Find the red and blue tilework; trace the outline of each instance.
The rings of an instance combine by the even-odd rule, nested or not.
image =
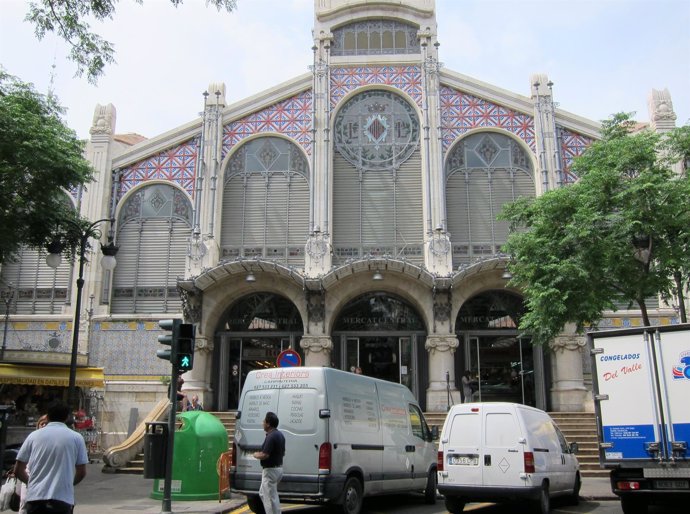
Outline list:
[[[441,111],[443,146],[444,151],[448,150],[458,137],[473,129],[480,128],[499,128],[504,129],[514,134],[525,142],[534,152],[535,148],[535,133],[533,117],[507,108],[446,86],[441,86]]]
[[[395,66],[369,66],[347,67],[332,67],[330,73],[331,89],[330,94],[331,106],[333,107],[345,96],[350,92],[360,87],[372,85],[385,85],[394,87],[408,94],[417,104],[421,109],[422,105],[422,76],[420,67],[415,65],[399,65]]]
[[[176,183],[181,187],[193,198],[194,190],[196,163],[198,152],[198,144],[195,138],[177,146],[161,152],[135,164],[124,168],[122,172],[119,190],[117,194],[118,200],[128,191],[140,184],[152,180],[165,180]]]
[[[571,171],[572,165],[574,158],[582,154],[586,148],[592,144],[594,140],[585,136],[571,132],[566,129],[561,128],[561,154],[563,158],[563,165],[564,179],[565,183],[572,183],[576,181],[578,177]]]
[[[312,91],[308,90],[286,100],[277,103],[226,125],[223,130],[223,137],[222,156],[225,157],[231,148],[247,137],[260,133],[283,134],[302,146],[308,154],[311,154],[312,144],[311,125]]]

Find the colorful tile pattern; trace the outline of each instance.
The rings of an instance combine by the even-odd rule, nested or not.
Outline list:
[[[157,326],[152,327],[145,321],[139,320],[108,323],[96,323],[92,330],[91,343],[89,347],[91,364],[105,369],[107,374],[150,375],[161,376],[170,374],[170,364],[163,360],[156,357],[156,350],[161,348],[156,337],[162,333]]]
[[[397,66],[370,66],[348,67],[332,67],[330,72],[331,84],[330,98],[332,108],[347,94],[357,88],[370,85],[387,85],[397,88],[406,93],[422,108],[422,75],[420,66],[407,66],[399,65]]]
[[[574,183],[578,178],[571,170],[572,165],[574,158],[582,154],[586,148],[592,144],[594,140],[590,138],[559,127],[561,136],[561,152],[563,163],[564,183]]]
[[[457,138],[470,130],[478,128],[502,128],[514,134],[524,141],[535,152],[535,137],[534,120],[532,116],[520,113],[477,97],[446,86],[441,86],[441,108],[443,148],[446,152]]]
[[[141,183],[151,180],[165,180],[173,182],[179,185],[193,198],[194,190],[196,164],[198,153],[198,142],[196,138],[159,153],[128,167],[123,169],[118,194],[118,201],[128,191]]]
[[[308,90],[288,99],[272,105],[260,111],[251,114],[239,120],[227,124],[223,130],[222,158],[224,158],[233,147],[248,136],[261,133],[277,133],[290,137],[304,148],[307,154],[311,154],[312,144],[311,127],[312,91]]]

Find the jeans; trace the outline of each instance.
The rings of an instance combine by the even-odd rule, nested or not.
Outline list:
[[[69,514],[73,512],[73,506],[67,503],[57,500],[38,500],[26,502],[26,510],[27,514]]]
[[[277,489],[283,474],[283,470],[281,466],[274,468],[264,468],[262,472],[262,479],[259,491],[259,495],[262,501],[264,508],[266,514],[280,514],[280,501]]]

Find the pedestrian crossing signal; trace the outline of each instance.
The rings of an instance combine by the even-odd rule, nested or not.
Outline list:
[[[181,372],[185,372],[191,370],[193,367],[194,354],[195,338],[195,326],[192,324],[183,324],[180,325],[175,358],[175,362],[177,369]]]

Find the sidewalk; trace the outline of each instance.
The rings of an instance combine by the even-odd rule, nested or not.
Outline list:
[[[150,495],[153,489],[154,479],[145,479],[140,475],[118,474],[110,474],[102,473],[103,463],[87,464],[87,474],[85,480],[75,487],[75,497],[76,501],[75,514],[125,514],[135,512],[141,514],[160,514],[162,507],[162,501],[151,499]],[[242,495],[234,495],[229,499],[223,499],[220,503],[216,500],[196,501],[172,501],[172,512],[184,514],[226,514],[246,503],[246,498]]]
[[[153,487],[153,480],[145,479],[140,475],[112,474],[101,473],[102,463],[87,464],[87,475],[84,481],[75,488],[76,498],[75,514],[125,514],[129,513],[152,514],[160,514],[163,502],[149,497]],[[198,501],[172,501],[172,512],[183,514],[226,514],[246,503],[245,497],[241,495],[232,495],[231,499],[224,499],[220,503],[216,500]],[[584,478],[580,496],[585,500],[617,500],[616,496],[611,493],[609,479],[605,478]]]

